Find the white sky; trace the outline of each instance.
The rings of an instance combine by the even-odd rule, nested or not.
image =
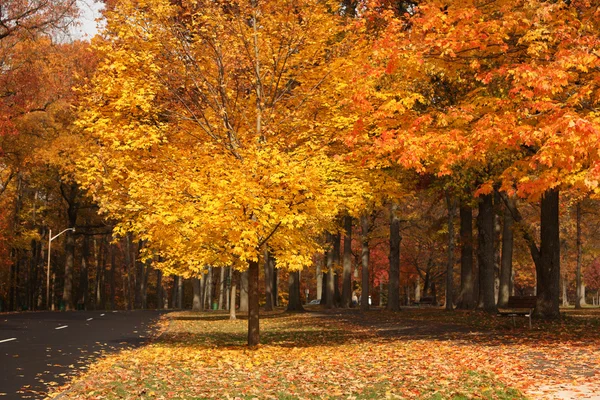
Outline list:
[[[80,20],[81,25],[73,29],[73,35],[75,39],[90,39],[97,33],[98,29],[96,19],[101,17],[100,12],[104,5],[93,0],[77,0],[82,13]]]

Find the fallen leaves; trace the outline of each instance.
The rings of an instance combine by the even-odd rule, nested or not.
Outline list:
[[[451,318],[439,311],[425,312],[420,310],[398,313],[374,312],[362,314],[351,311],[337,313],[269,314],[261,322],[263,330],[262,345],[252,352],[244,346],[246,321],[230,321],[222,314],[173,313],[163,323],[166,330],[158,339],[143,348],[125,351],[101,360],[73,385],[67,397],[77,399],[122,398],[164,399],[171,398],[355,398],[490,398],[523,398],[522,392],[534,398],[552,398],[557,392],[595,393],[600,391],[597,375],[600,358],[600,337],[596,329],[581,331],[587,324],[576,323],[538,326],[534,329],[513,328],[510,321],[476,314],[457,313]]]

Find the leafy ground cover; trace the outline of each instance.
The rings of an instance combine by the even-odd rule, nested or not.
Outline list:
[[[57,397],[73,399],[192,399],[215,398],[244,399],[308,399],[331,398],[364,399],[396,398],[425,399],[457,399],[584,398],[600,392],[599,371],[600,352],[599,313],[596,309],[580,312],[568,311],[561,322],[551,323],[534,322],[534,329],[528,329],[526,318],[517,319],[515,328],[511,319],[488,316],[473,312],[446,312],[436,309],[408,309],[398,313],[379,311],[362,313],[355,310],[329,311],[316,308],[309,312],[300,314],[268,313],[261,318],[262,344],[256,351],[245,348],[246,320],[229,321],[225,314],[180,312],[170,314],[162,320],[162,334],[147,346],[106,357],[92,366],[86,374],[78,378]]]

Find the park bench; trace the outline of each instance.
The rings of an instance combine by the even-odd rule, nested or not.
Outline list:
[[[419,301],[415,301],[414,304],[419,306],[424,305],[436,305],[436,304],[433,297],[421,297]]]
[[[498,313],[499,316],[509,316],[513,318],[513,325],[515,325],[515,316],[524,316],[529,318],[529,324],[530,330],[532,327],[532,315],[536,305],[537,298],[534,296],[510,296],[507,303]]]

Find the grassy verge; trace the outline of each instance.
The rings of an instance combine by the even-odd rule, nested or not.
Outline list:
[[[245,346],[246,320],[229,321],[225,314],[180,312],[171,314],[163,321],[164,329],[162,336],[145,347],[110,356],[94,364],[86,374],[74,382],[62,398],[79,399],[194,399],[217,398],[246,399],[310,399],[333,398],[364,399],[397,398],[436,399],[513,399],[524,398],[521,393],[479,361],[482,356],[476,348],[459,341],[438,341],[420,336],[414,339],[379,335],[374,327],[381,317],[381,313],[360,314],[361,323],[352,323],[359,314],[350,314],[341,319],[337,316],[317,313],[293,314],[274,313],[263,316],[261,323],[261,347],[251,352]]]

